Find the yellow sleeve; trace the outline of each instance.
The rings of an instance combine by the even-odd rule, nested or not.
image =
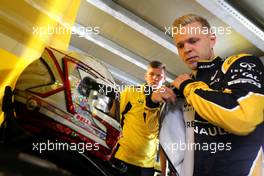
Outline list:
[[[246,63],[255,64],[254,70],[245,69],[241,73],[237,73],[235,79],[231,72],[227,70],[225,75],[226,85],[225,90],[219,91],[210,89],[206,83],[199,81],[189,83],[184,87],[183,92],[188,103],[192,105],[197,113],[203,118],[209,122],[224,129],[229,132],[239,135],[247,135],[255,129],[257,125],[263,123],[264,115],[264,72],[263,65],[259,59],[248,57],[244,57],[235,61],[228,69],[244,69],[239,67],[246,65]],[[248,77],[249,75],[253,78]]]

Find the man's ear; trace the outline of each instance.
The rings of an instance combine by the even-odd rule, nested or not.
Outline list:
[[[163,82],[161,83],[165,83],[166,81],[166,75],[164,75]]]
[[[213,33],[211,33],[210,36],[210,47],[213,48],[216,43],[216,35]]]
[[[147,83],[147,73],[145,73],[144,78]]]

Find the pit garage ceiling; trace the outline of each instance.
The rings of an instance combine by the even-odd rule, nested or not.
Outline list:
[[[250,53],[259,56],[264,56],[264,8],[264,0],[170,0],[82,0],[76,21],[74,29],[76,33],[72,36],[71,45],[71,49],[88,53],[103,61],[113,74],[116,79],[125,84],[138,84],[144,82],[144,75],[147,63],[152,60],[159,60],[163,62],[167,65],[168,75],[167,81],[173,80],[175,76],[189,71],[179,57],[176,48],[174,47],[172,39],[168,33],[168,29],[172,24],[174,19],[188,13],[194,13],[207,18],[213,27],[221,27],[232,31],[227,34],[217,34],[216,54],[224,58],[231,55],[239,53]]]

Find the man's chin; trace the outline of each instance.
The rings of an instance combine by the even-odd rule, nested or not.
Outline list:
[[[188,67],[192,70],[197,70],[197,63],[191,63],[193,64],[189,64]]]
[[[159,84],[153,83],[148,84],[151,86],[157,86]]]
[[[158,88],[162,85],[160,85],[156,83],[150,83],[149,85],[153,88]]]

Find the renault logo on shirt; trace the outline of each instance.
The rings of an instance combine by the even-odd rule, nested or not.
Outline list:
[[[241,65],[240,66],[249,70],[253,70],[253,69],[256,65],[252,63],[249,63],[243,62],[239,64]]]
[[[144,99],[138,99],[138,103],[143,104],[144,103]]]
[[[227,132],[223,129],[222,128],[210,125],[209,122],[207,122],[195,120],[195,124],[194,131],[195,133],[201,135],[211,136],[226,135],[230,133]]]

